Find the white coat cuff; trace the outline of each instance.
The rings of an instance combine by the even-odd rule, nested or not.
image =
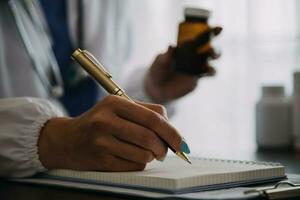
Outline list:
[[[28,124],[24,129],[25,133],[24,137],[26,137],[25,142],[26,140],[25,155],[28,156],[28,161],[32,162],[31,163],[32,169],[35,169],[37,173],[40,172],[46,171],[46,169],[42,164],[39,159],[38,148],[38,142],[40,133],[47,121],[54,117],[58,117],[59,116],[57,112],[55,111],[50,107],[46,106],[47,107],[40,107],[44,112],[39,113],[39,117],[38,115],[36,119],[32,124]]]
[[[46,170],[39,159],[38,148],[38,141],[41,129],[49,119],[56,117],[63,116],[63,113],[59,110],[50,102],[45,100],[32,98],[13,98],[9,99],[0,99],[0,125],[1,123],[0,132],[0,177],[22,177],[31,176],[35,174]]]

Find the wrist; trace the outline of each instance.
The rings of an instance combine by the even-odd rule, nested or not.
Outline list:
[[[72,126],[70,125],[71,119],[64,117],[56,117],[58,118],[53,118],[47,121],[44,126],[40,133],[38,142],[38,146],[39,158],[44,167],[48,169],[63,168],[67,165],[67,160],[69,153],[66,136],[73,131],[70,130]]]
[[[149,98],[153,100],[153,103],[161,104],[165,104],[169,101],[165,98],[164,99],[164,94],[162,94],[159,88],[155,86],[148,74],[147,74],[144,81],[144,88],[145,92],[149,97]]]

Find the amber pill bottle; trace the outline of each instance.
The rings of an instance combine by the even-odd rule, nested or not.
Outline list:
[[[186,42],[194,39],[198,36],[205,31],[209,29],[208,20],[211,14],[212,13],[208,10],[200,8],[185,8],[184,12],[185,18],[185,20],[179,24],[179,28],[177,42],[177,46],[179,47],[185,43]],[[208,44],[196,50],[199,53],[206,51],[210,47],[209,42]]]

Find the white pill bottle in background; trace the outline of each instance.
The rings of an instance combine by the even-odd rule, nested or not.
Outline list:
[[[260,150],[276,149],[285,150],[290,150],[292,146],[292,103],[290,97],[285,96],[284,87],[282,86],[264,86],[262,89],[262,96],[256,105],[256,138],[259,151]]]
[[[293,138],[294,144],[294,148],[296,151],[300,151],[300,72],[294,72],[293,81],[293,103],[292,107],[293,111],[293,134],[294,140]]]

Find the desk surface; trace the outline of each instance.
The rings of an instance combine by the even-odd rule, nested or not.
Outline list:
[[[81,199],[86,200],[93,200],[101,198],[105,200],[128,199],[128,197],[124,197],[112,196],[108,194],[101,193],[87,192],[69,189],[64,189],[52,187],[48,187],[15,183],[11,183],[3,181],[0,181],[0,195],[1,199],[10,200],[17,200],[27,198],[25,199],[29,199],[36,200],[34,199],[52,200],[56,199],[73,200]],[[242,159],[247,160],[257,160],[275,162],[280,162],[286,166],[288,173],[295,173],[300,174],[300,154],[292,152],[254,152],[252,153],[245,153]],[[226,156],[226,154],[223,155]]]

